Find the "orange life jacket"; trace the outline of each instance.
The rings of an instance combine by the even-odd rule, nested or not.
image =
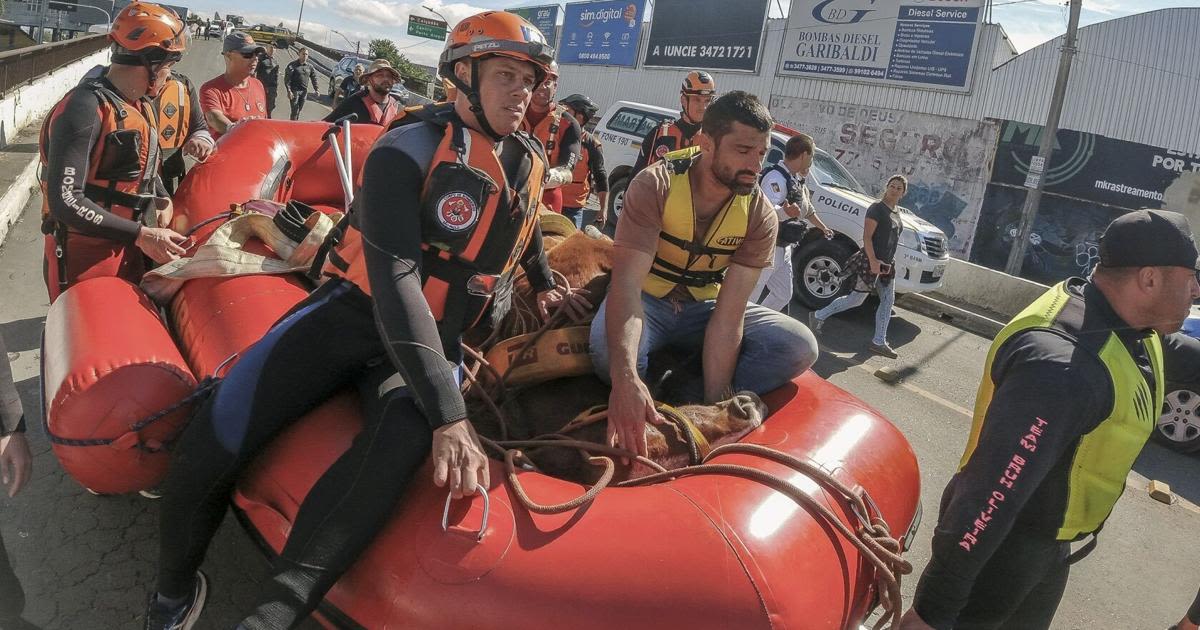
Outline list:
[[[139,221],[144,211],[153,204],[154,182],[161,156],[154,117],[146,114],[154,110],[149,99],[140,99],[136,106],[127,102],[99,79],[85,81],[65,95],[47,117],[40,131],[39,148],[42,170],[41,186],[43,195],[42,218],[42,232],[66,234],[50,214],[45,173],[48,162],[49,134],[54,121],[61,115],[75,90],[90,90],[97,96],[101,132],[91,154],[83,192],[87,199],[124,218]]]
[[[366,108],[370,115],[370,121],[362,121],[372,123],[387,127],[405,112],[400,103],[394,98],[389,95],[385,98],[384,103],[381,105],[371,98],[369,89],[361,97]]]
[[[160,146],[164,152],[172,152],[182,147],[191,131],[190,127],[191,115],[191,101],[188,84],[181,76],[171,73],[168,78],[163,89],[154,100]]]
[[[664,121],[659,127],[653,141],[651,156],[647,166],[651,165],[662,159],[669,152],[697,145],[702,132],[698,130],[690,137],[686,137],[675,121]]]
[[[493,322],[507,312],[512,281],[518,261],[532,239],[537,225],[537,208],[546,169],[545,158],[536,142],[521,131],[511,135],[504,141],[517,143],[527,154],[531,165],[525,180],[515,184],[507,182],[503,167],[492,148],[496,145],[489,137],[462,124],[453,115],[453,105],[432,105],[408,114],[412,122],[423,121],[445,129],[443,137],[428,162],[430,166],[421,196],[423,294],[440,329],[454,337],[478,323],[491,306]],[[368,295],[372,295],[363,254],[361,235],[350,215],[332,236],[337,241],[328,252],[321,275],[348,279]]]
[[[591,185],[589,165],[591,152],[585,147],[589,143],[594,143],[597,151],[601,148],[599,140],[589,132],[584,131],[581,155],[574,168],[571,183],[562,187],[563,206],[569,208],[579,208],[584,207],[591,193]]]
[[[552,167],[558,164],[561,148],[561,136],[565,131],[562,120],[566,113],[566,108],[556,103],[551,110],[535,127],[531,125],[528,116],[522,120],[522,129],[542,143],[548,162]]]

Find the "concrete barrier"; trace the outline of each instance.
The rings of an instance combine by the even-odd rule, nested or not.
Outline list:
[[[944,273],[942,286],[933,297],[940,295],[954,302],[971,306],[1002,317],[1006,322],[1047,290],[1047,286],[957,259],[951,259]]]
[[[26,129],[30,124],[41,120],[65,93],[69,87],[76,85],[87,71],[96,65],[108,63],[110,52],[106,49],[87,56],[38,78],[28,84],[12,90],[0,103],[0,245],[6,240],[11,225],[17,221],[37,185],[37,167],[39,155],[36,149],[37,129]],[[22,145],[34,144],[33,150],[3,151],[10,142],[18,139]]]
[[[24,127],[32,121],[40,119],[59,100],[69,87],[76,85],[88,70],[97,65],[108,64],[110,50],[106,48],[39,77],[28,84],[12,90],[0,101],[0,148],[4,148]]]

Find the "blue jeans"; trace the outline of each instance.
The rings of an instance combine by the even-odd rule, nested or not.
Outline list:
[[[593,224],[599,211],[592,210],[585,208],[574,208],[564,207],[562,211],[563,216],[571,219],[578,229],[583,230],[588,224]]]
[[[885,345],[888,327],[890,322],[892,308],[895,300],[895,280],[884,285],[877,282],[876,291],[880,298],[880,302],[876,312],[873,343],[877,345]],[[859,283],[852,292],[835,300],[824,308],[815,312],[815,317],[823,321],[833,315],[863,305],[870,291]]]
[[[747,304],[744,319],[743,337],[733,377],[732,387],[735,392],[747,390],[762,394],[775,390],[808,369],[818,358],[818,347],[815,337],[803,324],[776,311],[754,304]],[[669,345],[692,351],[700,350],[705,342],[705,330],[716,304],[715,300],[678,303],[679,310],[671,300],[656,298],[643,292],[641,298],[644,313],[643,328],[638,348],[637,369],[640,376],[645,378],[650,353]],[[609,355],[605,325],[607,306],[606,298],[592,323],[590,334],[590,353],[597,377],[611,385]],[[693,391],[684,392],[688,400],[703,400],[703,383],[696,382]],[[718,343],[724,340],[707,340]]]

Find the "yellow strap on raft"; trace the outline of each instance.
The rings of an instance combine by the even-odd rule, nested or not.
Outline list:
[[[576,326],[545,331],[532,345],[526,346],[538,333],[521,335],[499,342],[487,352],[485,359],[500,375],[507,375],[504,382],[509,386],[529,386],[557,379],[592,374],[593,368],[588,351],[589,326]]]
[[[708,440],[690,418],[672,406],[656,401],[655,406],[656,410],[663,415],[669,417],[674,423],[683,425],[690,432],[697,447],[699,459],[703,459],[712,451],[712,447]],[[564,434],[602,420],[607,420],[608,405],[595,405],[581,412],[557,432]]]

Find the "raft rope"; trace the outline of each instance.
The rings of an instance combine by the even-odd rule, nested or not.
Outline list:
[[[481,346],[482,352],[463,344],[463,350],[475,364],[464,371],[464,394],[473,393],[487,405],[499,423],[502,439],[497,442],[481,436],[482,443],[503,456],[507,481],[522,506],[535,514],[552,515],[575,510],[591,502],[608,486],[635,487],[691,476],[715,475],[736,477],[760,483],[787,497],[824,520],[859,552],[860,556],[874,569],[874,586],[884,613],[874,624],[873,630],[898,626],[903,610],[901,579],[912,572],[912,564],[902,557],[903,545],[891,532],[888,524],[865,489],[860,486],[850,487],[816,464],[762,445],[737,443],[724,445],[702,454],[699,440],[705,439],[686,416],[669,406],[656,402],[656,408],[687,442],[691,465],[669,471],[656,462],[623,448],[574,439],[564,433],[602,420],[607,421],[607,407],[599,406],[585,410],[556,433],[527,440],[508,440],[508,424],[503,408],[513,393],[505,382],[511,367],[502,375],[484,359],[484,352],[497,341],[498,329]],[[557,504],[541,504],[530,496],[519,479],[518,467],[540,472],[522,449],[544,447],[571,448],[578,450],[590,465],[604,467],[600,478],[577,497]],[[830,493],[846,507],[844,513],[854,521],[850,526],[826,505],[777,475],[745,465],[712,462],[714,458],[727,454],[738,454],[763,458],[784,466],[808,478]],[[612,484],[615,468],[613,456],[635,461],[657,471],[651,475]],[[565,315],[563,303],[518,352],[522,354]],[[527,334],[528,314],[515,303],[514,310],[519,313],[518,334]],[[493,387],[491,392],[478,378],[480,372],[488,372]],[[555,272],[562,286],[568,286],[565,277]]]
[[[189,395],[169,406],[145,416],[131,424],[127,432],[116,438],[73,439],[53,434],[48,423],[48,414],[43,414],[43,427],[48,438],[52,443],[64,446],[78,447],[115,446],[122,448],[134,448],[149,453],[156,453],[166,450],[178,437],[183,427],[173,435],[164,440],[143,440],[139,432],[184,407],[200,401],[209,395],[224,378],[217,375],[237,357],[239,353],[234,353],[217,366],[213,374],[201,380]]]

